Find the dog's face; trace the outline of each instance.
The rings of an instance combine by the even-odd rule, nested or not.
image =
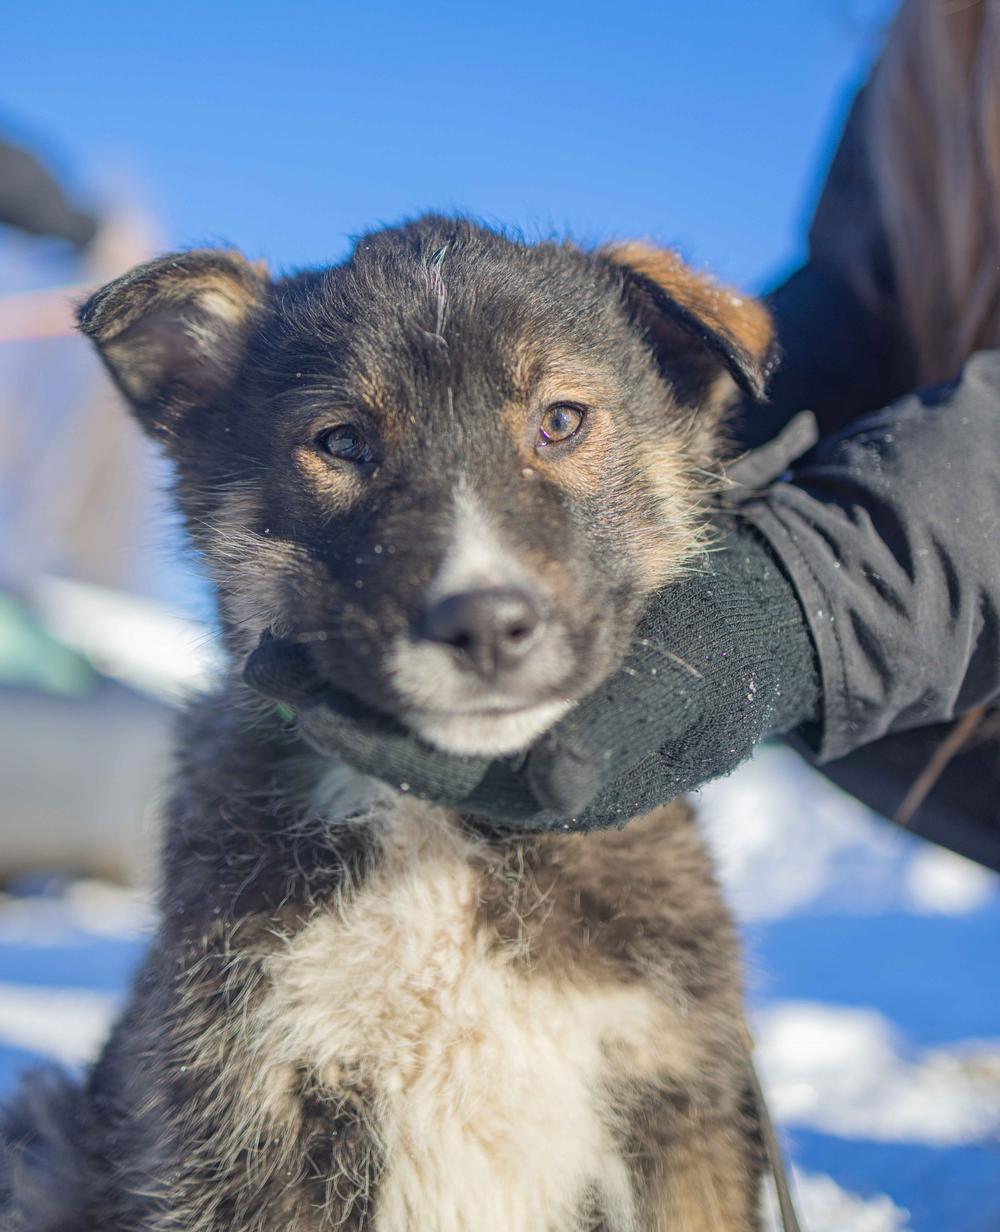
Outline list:
[[[764,310],[694,276],[673,255],[633,244],[597,254],[549,244],[529,247],[463,221],[431,218],[364,237],[345,264],[275,281],[231,251],[195,251],[155,261],[102,290],[82,309],[81,320],[146,429],[162,441],[177,463],[179,500],[194,538],[218,579],[225,632],[234,652],[246,654],[267,627],[307,644],[319,675],[453,752],[504,753],[524,746],[614,670],[648,594],[678,574],[699,547],[699,504],[722,410],[737,385],[759,394],[772,339]]]

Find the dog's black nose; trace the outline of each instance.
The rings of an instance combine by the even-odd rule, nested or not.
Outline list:
[[[494,587],[450,595],[438,601],[426,611],[418,629],[420,637],[452,647],[483,676],[492,677],[502,670],[516,667],[533,647],[542,624],[541,615],[531,595],[522,589]]]

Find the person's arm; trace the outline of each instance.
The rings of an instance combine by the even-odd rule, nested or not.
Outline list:
[[[820,762],[835,759],[884,735],[947,720],[1000,697],[1000,351],[974,355],[953,385],[911,394],[822,444],[791,476],[743,505],[743,515],[765,536],[792,577],[806,613],[822,672],[822,714],[811,741]]]

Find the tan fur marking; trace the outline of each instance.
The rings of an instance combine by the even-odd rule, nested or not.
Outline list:
[[[193,274],[185,272],[178,274],[165,273],[147,308],[154,310],[169,305],[193,304],[230,326],[241,327],[258,299],[258,288],[254,281],[267,278],[267,270],[259,264],[250,265],[242,255],[231,250],[224,250],[218,254],[232,263],[231,268]],[[126,310],[104,324],[98,336],[102,346],[112,343],[142,316],[134,310]]]
[[[579,360],[546,353],[537,355],[525,349],[517,358],[516,379],[523,392],[519,397],[501,408],[500,416],[525,465],[544,474],[573,495],[585,497],[599,491],[608,481],[608,467],[613,464],[616,441],[615,426],[607,410],[621,394],[614,383],[599,373],[581,373]],[[571,452],[536,448],[538,428],[547,406],[563,402],[581,405],[588,411],[586,435]]]
[[[292,543],[259,533],[254,528],[260,519],[260,498],[254,484],[233,484],[222,494],[213,523],[201,528],[201,534],[209,538],[211,545],[210,560],[219,585],[220,600],[244,652],[248,653],[256,646],[260,633],[266,628],[284,632],[289,625],[285,581],[302,573],[302,552]]]
[[[691,270],[676,252],[639,241],[627,241],[601,250],[615,263],[632,269],[650,278],[679,303],[694,313],[712,328],[727,335],[739,343],[759,362],[765,359],[773,343],[774,331],[770,315],[761,302],[721,284],[709,275]]]
[[[519,358],[516,377],[524,393],[499,413],[527,468],[544,475],[574,497],[585,498],[620,483],[615,470],[629,466],[630,456],[648,476],[648,490],[659,499],[647,519],[634,506],[627,509],[630,555],[640,567],[643,584],[651,591],[673,580],[703,544],[698,518],[699,504],[694,494],[705,489],[704,477],[690,474],[693,449],[699,461],[716,437],[707,421],[702,428],[692,422],[676,421],[676,409],[665,403],[662,419],[642,430],[625,417],[621,424],[609,410],[621,397],[621,390],[601,373],[581,373],[578,360],[524,351]],[[558,402],[576,403],[588,408],[587,435],[572,452],[536,450],[537,426],[546,407]],[[720,379],[732,385],[727,376]]]
[[[203,285],[198,285],[192,288],[192,298],[203,310],[231,325],[238,326],[242,325],[248,313],[249,301],[245,296],[236,297],[230,284],[220,279],[210,281]]]
[[[598,830],[585,834],[551,834],[489,849],[479,908],[492,931],[540,971],[559,972],[578,968],[624,981],[647,978],[651,967],[670,951],[670,933],[681,910],[688,925],[713,937],[717,945],[727,937],[726,956],[716,973],[719,1004],[738,1015],[740,1006],[736,950],[728,915],[720,899],[711,864],[695,827],[692,811],[682,800],[631,821],[625,830]],[[679,982],[673,994],[679,1003],[687,999]],[[686,973],[678,966],[674,972],[680,981]]]
[[[218,504],[219,511],[218,524],[229,532],[248,531],[255,525],[261,515],[261,503],[259,485],[252,481],[232,483],[221,492]]]
[[[676,578],[706,545],[703,523],[704,493],[707,488],[706,475],[692,476],[690,450],[673,434],[664,434],[644,443],[640,453],[640,462],[648,478],[649,490],[656,499],[652,518],[636,522],[631,539],[635,560],[641,565],[643,580],[649,590],[658,589]]]
[[[523,449],[524,460],[557,483],[573,496],[584,497],[598,492],[611,481],[608,474],[615,466],[617,438],[615,425],[609,414],[590,403],[586,436],[573,451],[562,454],[555,449]],[[582,398],[566,398],[560,400],[584,402]]]
[[[362,492],[362,483],[357,473],[344,467],[332,466],[308,446],[299,446],[294,451],[294,461],[300,473],[330,511],[338,513],[346,512]]]
[[[665,1147],[662,1168],[648,1195],[648,1232],[757,1232],[760,1227],[758,1186],[755,1178],[748,1172],[745,1130],[741,1133],[737,1113],[729,1123],[695,1115],[685,1124],[675,1126],[670,1145]]]

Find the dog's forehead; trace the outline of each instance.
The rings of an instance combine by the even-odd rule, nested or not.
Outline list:
[[[444,392],[487,390],[506,398],[527,394],[547,377],[556,382],[604,374],[615,367],[608,337],[609,304],[580,260],[560,259],[560,255],[503,242],[490,248],[455,241],[419,248],[383,241],[373,253],[361,246],[350,262],[301,280],[290,297],[283,291],[278,300],[280,320],[277,332],[294,368],[298,355],[311,376],[328,379],[377,409],[384,403],[417,402],[427,406]]]

